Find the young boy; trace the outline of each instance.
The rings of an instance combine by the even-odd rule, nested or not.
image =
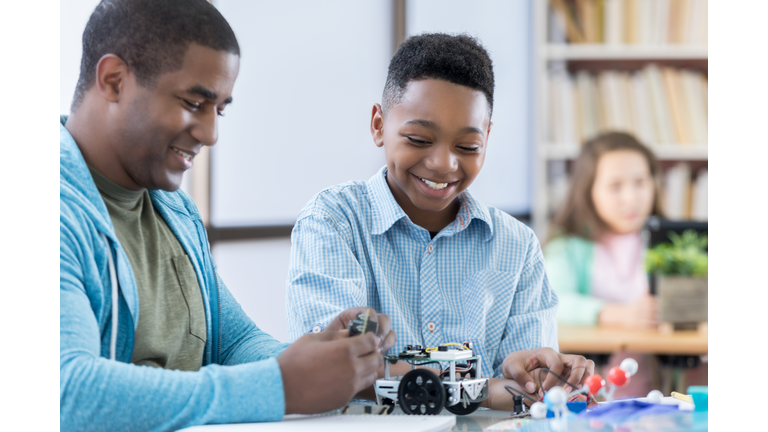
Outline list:
[[[531,371],[542,366],[564,373],[574,369],[568,381],[576,386],[595,366],[582,357],[558,354],[555,314],[558,301],[547,280],[539,243],[531,230],[507,214],[476,201],[467,190],[482,168],[492,124],[494,80],[491,58],[477,40],[465,35],[425,34],[406,39],[391,61],[381,103],[373,105],[370,128],[374,143],[385,150],[386,165],[367,182],[353,181],[321,191],[302,209],[293,231],[286,309],[292,339],[312,331],[321,331],[341,309],[365,305],[390,316],[398,341],[390,352],[399,352],[406,345],[436,346],[445,343],[470,341],[483,359],[484,375],[492,377],[487,407],[511,409],[512,399],[503,386],[516,383],[530,393],[537,392]],[[550,375],[544,383],[545,390],[556,383],[556,378]],[[394,372],[403,373],[408,365],[397,365]]]

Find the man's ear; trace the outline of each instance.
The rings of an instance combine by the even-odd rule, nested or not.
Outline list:
[[[124,60],[114,54],[105,54],[99,61],[97,65],[96,76],[96,88],[99,94],[106,100],[110,102],[118,102],[123,91],[126,78],[128,74],[128,66]]]
[[[493,123],[492,121],[489,121],[488,130],[487,128],[486,137],[486,143],[488,139],[490,134]]]
[[[375,103],[372,109],[372,114],[370,127],[372,136],[374,142],[377,147],[382,147],[384,143],[383,142],[383,135],[384,119],[383,110],[380,104]]]

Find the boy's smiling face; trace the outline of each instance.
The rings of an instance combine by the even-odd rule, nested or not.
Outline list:
[[[457,196],[473,182],[483,165],[491,125],[488,102],[483,92],[464,86],[437,79],[423,79],[409,82],[399,102],[391,107],[385,116],[380,105],[376,104],[372,111],[371,130],[376,145],[384,148],[388,171],[387,182],[396,200],[413,222],[431,231],[439,231],[454,219],[459,207]]]

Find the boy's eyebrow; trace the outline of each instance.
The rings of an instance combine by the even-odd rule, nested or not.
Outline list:
[[[405,125],[416,125],[425,127],[431,129],[436,130],[440,130],[439,126],[434,122],[432,121],[421,119],[417,119],[415,120],[411,120],[405,123]]]
[[[206,98],[214,101],[218,98],[218,94],[214,91],[210,90],[203,86],[198,84],[188,89],[187,88],[187,92],[193,94],[197,94]],[[226,104],[232,103],[233,98],[231,96],[221,103]]]
[[[482,130],[476,127],[473,127],[469,126],[464,128],[463,128],[459,131],[459,135],[472,134],[472,133],[477,134],[481,136],[485,135],[484,134]]]
[[[412,120],[405,123],[405,125],[417,125],[425,127],[436,131],[440,131],[440,127],[434,122],[428,120],[420,119]],[[458,135],[462,135],[469,134],[473,133],[482,136],[484,135],[483,131],[476,127],[468,126],[461,129],[458,133]]]

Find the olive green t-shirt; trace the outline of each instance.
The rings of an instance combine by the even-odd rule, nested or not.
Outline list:
[[[178,240],[162,217],[154,208],[148,190],[132,191],[119,186],[94,169],[89,167],[97,187],[105,202],[117,235],[130,261],[138,289],[140,310],[131,363],[161,368],[194,371],[201,367],[207,332],[204,306],[201,292],[192,263]]]

